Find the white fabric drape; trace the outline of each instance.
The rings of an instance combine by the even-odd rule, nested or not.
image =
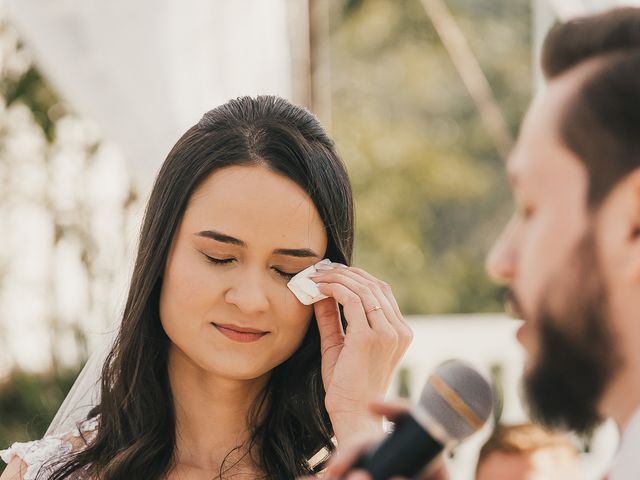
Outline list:
[[[275,94],[292,99],[295,64],[305,46],[295,42],[293,32],[306,31],[291,21],[309,21],[291,17],[290,0],[4,0],[7,14],[34,55],[37,66],[61,97],[76,111],[97,125],[106,141],[117,147],[131,165],[143,192],[147,192],[157,170],[171,147],[185,130],[198,121],[205,111],[240,95]],[[83,370],[49,428],[48,434],[63,433],[83,419],[99,397],[100,370],[112,343],[112,334],[104,337]]]
[[[9,17],[34,53],[39,67],[61,96],[76,110],[97,124],[106,138],[116,144],[143,177],[152,178],[169,149],[186,129],[195,123],[205,111],[233,97],[249,94],[271,93],[290,98],[292,90],[292,65],[286,0],[5,0]]]

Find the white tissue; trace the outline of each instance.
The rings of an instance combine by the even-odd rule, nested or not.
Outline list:
[[[316,284],[309,276],[317,271],[314,264],[294,276],[288,283],[287,286],[294,294],[302,304],[309,305],[328,297],[320,292]],[[318,263],[325,264],[332,264],[331,260],[325,259]]]

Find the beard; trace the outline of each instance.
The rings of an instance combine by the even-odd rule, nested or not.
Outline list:
[[[588,433],[603,420],[598,407],[606,390],[621,363],[616,351],[615,339],[607,321],[608,311],[607,291],[603,274],[599,264],[593,232],[588,232],[576,248],[565,271],[570,273],[551,283],[541,302],[536,324],[539,346],[538,357],[530,372],[525,375],[524,388],[531,417],[547,427],[573,430],[579,433]],[[552,289],[556,291],[564,290],[564,302],[567,307],[560,313],[552,313],[549,304],[549,293]]]

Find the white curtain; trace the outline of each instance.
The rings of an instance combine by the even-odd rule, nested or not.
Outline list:
[[[152,178],[170,148],[185,130],[196,122],[205,111],[233,97],[248,94],[271,93],[290,98],[292,91],[292,55],[287,23],[287,1],[282,0],[6,0],[8,15],[35,54],[37,64],[61,96],[76,110],[97,124],[106,139],[114,142],[146,181]]]

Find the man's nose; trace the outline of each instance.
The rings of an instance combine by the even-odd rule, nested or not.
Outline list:
[[[509,283],[514,279],[516,273],[517,259],[514,237],[514,227],[513,222],[506,227],[493,246],[487,257],[485,267],[488,274],[496,283],[504,284]]]

